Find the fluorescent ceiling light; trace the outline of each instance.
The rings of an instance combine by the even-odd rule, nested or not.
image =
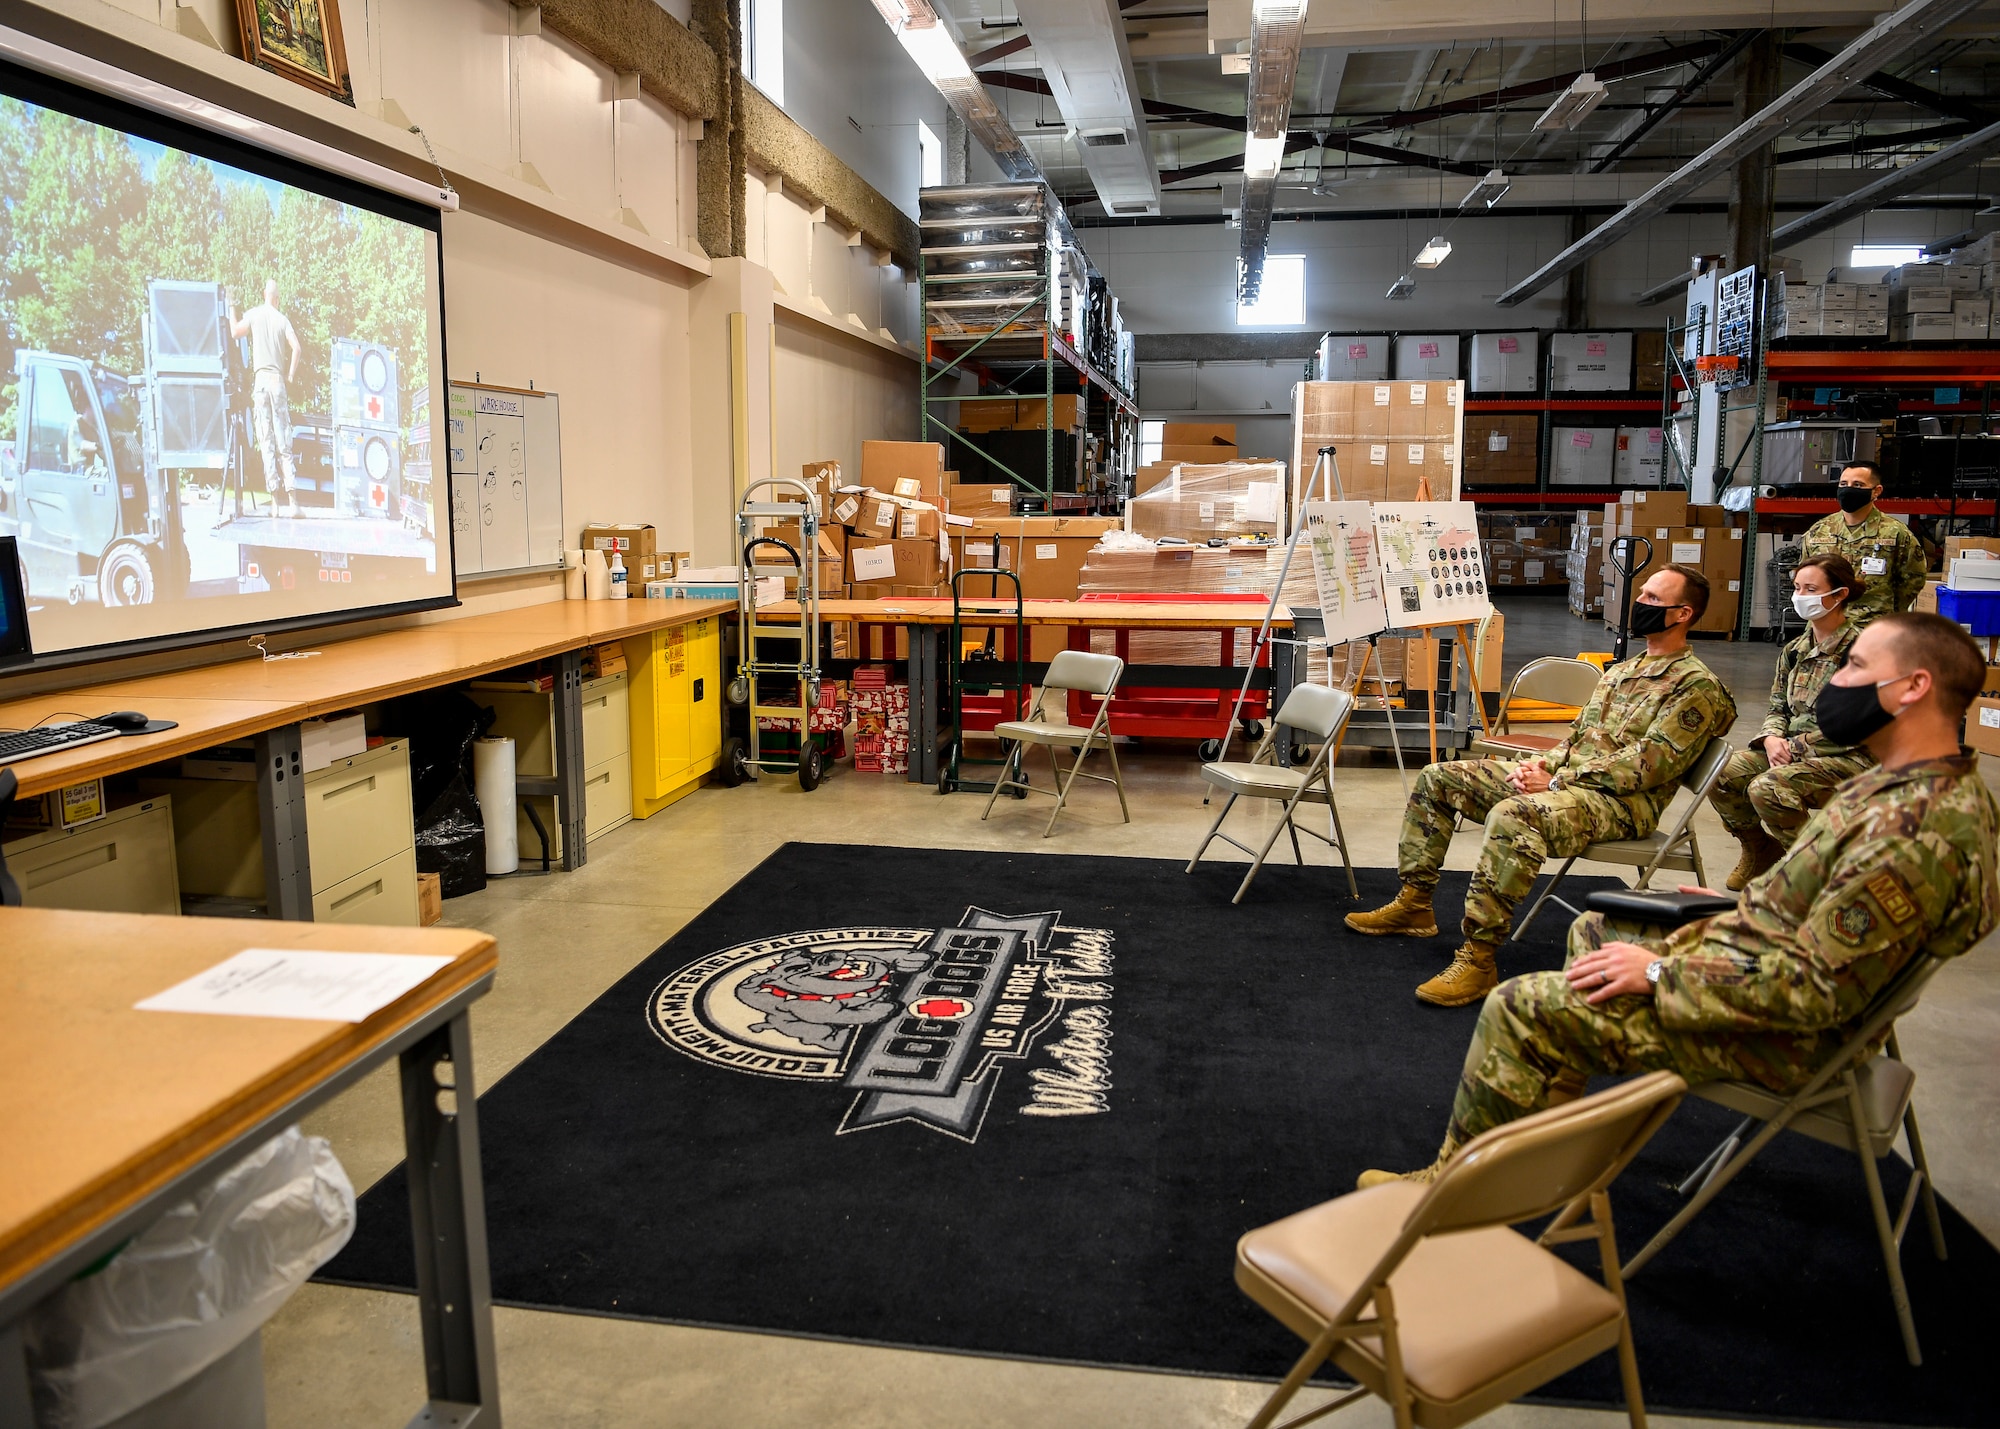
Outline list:
[[[1573,128],[1608,97],[1608,87],[1596,80],[1594,73],[1585,72],[1579,75],[1562,94],[1558,96],[1535,122],[1532,128],[1537,131]]]
[[[1416,285],[1411,275],[1405,274],[1395,281],[1385,295],[1389,300],[1406,300],[1412,297],[1416,289]]]
[[[1452,252],[1452,244],[1441,235],[1431,237],[1413,260],[1414,266],[1424,268],[1437,268]]]
[[[897,37],[902,46],[926,77],[935,85],[944,81],[971,79],[972,72],[957,44],[941,23],[914,27],[906,24],[898,29]]]
[[[1275,176],[1280,169],[1285,152],[1286,135],[1270,136],[1251,135],[1245,139],[1244,170],[1246,178],[1269,178]]]
[[[1465,196],[1458,207],[1461,212],[1478,204],[1490,209],[1508,192],[1511,186],[1511,180],[1500,168],[1494,168]]]

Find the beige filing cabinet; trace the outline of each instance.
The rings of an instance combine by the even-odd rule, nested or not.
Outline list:
[[[24,906],[104,912],[178,914],[180,907],[170,798],[159,796],[112,810],[104,818],[69,831],[53,830],[23,836],[4,844],[6,863],[22,890]]]
[[[627,676],[618,674],[585,681],[581,688],[582,740],[585,768],[585,823],[590,841],[632,820],[631,743]],[[501,688],[475,682],[469,693],[474,702],[493,708],[497,718],[487,737],[509,737],[516,742],[516,773],[524,777],[553,776],[553,693]],[[552,867],[562,858],[561,833],[552,796],[538,796],[520,801],[523,806],[532,804],[548,833]],[[520,859],[524,867],[540,867],[540,839],[523,811],[517,818]]]
[[[314,921],[419,926],[408,744],[397,738],[306,775],[307,827]],[[265,890],[256,784],[229,780],[172,778],[140,781],[146,792],[169,792],[175,803],[174,833],[181,887],[190,895],[262,902]]]

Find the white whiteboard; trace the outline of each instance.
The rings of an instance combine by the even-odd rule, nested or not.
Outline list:
[[[561,561],[564,542],[558,398],[553,394],[452,383],[448,390],[448,440],[455,571],[460,578],[555,566]]]

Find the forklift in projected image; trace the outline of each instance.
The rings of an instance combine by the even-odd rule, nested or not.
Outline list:
[[[200,596],[294,588],[302,582],[351,583],[430,569],[436,557],[426,528],[403,509],[394,356],[385,348],[345,338],[334,341],[334,416],[293,415],[292,452],[300,516],[280,517],[275,495],[261,516],[255,506],[265,482],[254,437],[249,372],[241,344],[230,338],[228,290],[210,282],[152,280],[147,283],[142,375],[122,377],[83,357],[26,349],[16,351],[12,443],[0,447],[0,535],[16,535],[32,601],[129,606]],[[214,508],[202,499],[213,484]]]

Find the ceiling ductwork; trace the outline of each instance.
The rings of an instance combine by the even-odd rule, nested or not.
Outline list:
[[[1501,294],[1495,305],[1508,307],[1530,298],[1603,250],[1635,232],[1642,224],[1728,171],[1751,154],[1776,140],[1785,129],[1843,95],[1910,48],[1937,37],[1953,22],[1978,6],[1981,0],[1913,0],[1875,24],[1795,86],[1530,275]]]
[[[1041,179],[1039,166],[970,67],[954,36],[928,0],[874,0],[874,5],[896,35],[900,44],[967,126],[970,135],[985,148],[1008,179]]]
[[[1290,117],[1304,30],[1307,0],[1255,0],[1252,10],[1247,88],[1243,194],[1240,217],[1240,301],[1254,302],[1259,293],[1279,173],[1286,152]]]
[[[1093,186],[1106,212],[1115,215],[1157,214],[1160,210],[1160,184],[1147,136],[1136,79],[1117,0],[1020,0],[1017,11],[1032,44],[1033,56],[1067,125],[1074,133]]]

